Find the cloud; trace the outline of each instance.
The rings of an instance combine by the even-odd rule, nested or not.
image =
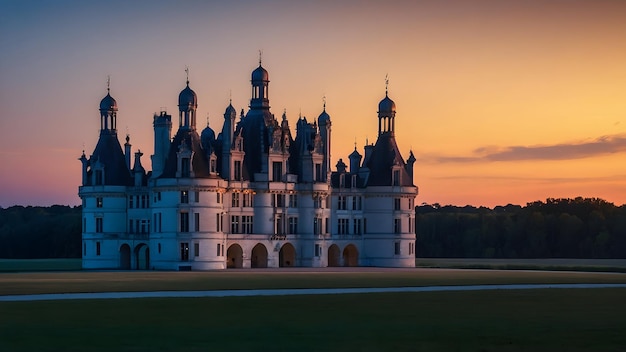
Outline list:
[[[617,134],[613,135],[602,136],[593,140],[574,141],[574,142],[549,145],[521,146],[510,146],[504,147],[490,146],[486,146],[475,149],[470,156],[423,156],[420,160],[438,163],[465,163],[469,162],[510,161],[556,160],[569,160],[586,158],[616,153],[626,152],[626,134]]]

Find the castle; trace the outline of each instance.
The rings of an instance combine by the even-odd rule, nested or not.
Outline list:
[[[82,154],[82,183],[78,193],[82,201],[82,264],[84,269],[163,270],[206,270],[235,268],[360,266],[415,267],[415,219],[414,200],[418,191],[413,182],[413,154],[404,162],[394,138],[396,107],[386,92],[378,107],[378,135],[376,143],[364,146],[364,157],[355,150],[348,156],[350,169],[340,158],[333,171],[331,165],[331,119],[325,107],[315,122],[300,117],[296,123],[296,135],[294,139],[285,113],[279,121],[269,110],[269,75],[260,63],[251,76],[252,94],[247,114],[242,108],[239,118],[232,102],[225,110],[223,128],[218,135],[207,125],[198,135],[196,114],[198,99],[188,82],[178,97],[178,119],[163,111],[153,117],[154,153],[151,157],[152,171],[147,172],[142,165],[142,152],[135,152],[131,168],[131,146],[127,135],[123,150],[117,135],[117,102],[108,92],[100,104],[100,135],[95,149],[89,158]],[[178,125],[175,135],[171,136],[173,123]]]

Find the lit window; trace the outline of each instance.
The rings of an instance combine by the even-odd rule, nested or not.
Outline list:
[[[97,197],[96,200],[96,207],[98,208],[102,208],[103,206],[103,198],[101,197]]]
[[[184,190],[180,192],[180,203],[185,204],[189,203],[189,191],[185,190]]]

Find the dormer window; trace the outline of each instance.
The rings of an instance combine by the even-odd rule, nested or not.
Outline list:
[[[398,186],[402,183],[401,182],[400,170],[393,170],[393,174],[392,185],[394,186]]]

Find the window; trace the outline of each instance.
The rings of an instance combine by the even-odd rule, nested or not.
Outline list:
[[[324,221],[325,226],[324,229],[324,233],[329,233],[329,228],[330,224],[329,226],[330,221],[329,218],[325,218]]]
[[[401,219],[396,219],[398,218],[394,219],[394,233],[398,234],[401,233]]]
[[[149,206],[148,201],[149,203],[149,199],[148,195],[141,195],[141,208],[148,208]]]
[[[96,200],[96,207],[98,208],[102,208],[103,206],[103,198],[101,197],[97,197]]]
[[[196,231],[200,231],[200,213],[194,213],[195,232]]]
[[[195,257],[199,257],[200,250],[199,249],[199,243],[194,243],[194,255]]]
[[[288,233],[291,234],[297,234],[298,232],[298,218],[296,217],[289,217],[288,220]]]
[[[188,158],[182,158],[181,161],[181,177],[190,177],[190,159]]]
[[[215,255],[220,256],[221,250],[221,245],[219,242],[217,245],[217,254]]]
[[[363,233],[367,233],[367,218],[364,218],[363,221]]]
[[[216,161],[217,160],[213,159],[211,160],[210,161],[210,172],[212,173],[216,173]]]
[[[346,210],[346,196],[338,196],[338,210]]]
[[[277,207],[283,207],[283,206],[285,203],[285,195],[283,194],[274,194],[272,200],[272,206]]]
[[[186,242],[182,242],[184,243],[180,243],[180,257],[181,261],[188,261],[189,259],[189,244]]]
[[[103,231],[103,218],[101,217],[97,217],[95,220],[95,226],[96,224],[95,232],[98,233],[102,233]]]
[[[413,254],[414,252],[414,243],[410,242],[409,243],[409,255]]]
[[[399,198],[394,198],[394,210],[400,210],[401,208],[401,199]]]
[[[234,194],[233,192],[231,196],[232,202],[232,207],[239,207],[240,201],[240,194],[236,192]]]
[[[218,192],[216,194],[216,200],[218,204],[221,204],[222,202],[222,193]]]
[[[394,254],[396,255],[400,255],[401,253],[401,251],[400,242],[395,242],[394,245]]]
[[[279,235],[283,235],[285,234],[284,232],[283,219],[281,215],[277,214],[275,218],[275,234]]]
[[[101,252],[101,244],[98,240],[96,243],[96,256],[100,256]]]
[[[342,235],[343,234],[348,234],[349,228],[349,219],[338,219],[338,234]]]
[[[128,199],[128,208],[132,209],[134,206],[134,196],[129,196]]]
[[[189,191],[185,190],[184,190],[180,192],[180,202],[181,204],[185,204],[189,203]]]
[[[409,218],[408,221],[408,231],[409,233],[413,233],[414,229],[413,228],[414,220],[413,218]]]
[[[414,200],[413,198],[409,198],[409,210],[413,209],[414,207]]]
[[[272,181],[275,182],[280,182],[282,179],[282,162],[273,162],[272,165],[272,172],[273,170],[272,177]]]
[[[253,233],[253,216],[242,216],[242,233],[249,234]]]
[[[317,163],[315,165],[315,177],[314,181],[321,182],[319,181],[323,181],[321,168],[321,164]]]
[[[161,254],[161,249],[162,251],[161,244],[161,243],[158,243],[158,253]]]
[[[253,194],[251,193],[244,193],[243,196],[243,207],[252,207],[253,205]]]
[[[352,209],[355,210],[361,210],[362,208],[362,197],[358,196],[353,196],[352,199]]]
[[[289,197],[289,207],[292,208],[297,208],[297,194],[290,194]]]
[[[231,216],[231,233],[234,234],[239,233],[239,225],[240,217],[238,216]]]
[[[361,234],[362,224],[362,219],[353,219],[353,233],[356,234]]]
[[[130,233],[134,233],[134,221],[133,219],[129,219],[128,228],[128,232]]]
[[[239,181],[240,181],[242,177],[241,168],[241,162],[240,160],[236,160],[234,161],[233,176],[234,180]]]
[[[199,202],[199,193],[200,195],[199,191],[194,191],[194,202],[197,203]]]
[[[149,225],[149,220],[143,219],[140,222],[140,227],[141,225],[140,232],[140,233],[145,234],[150,232]]]
[[[314,249],[315,247],[314,254],[315,252],[315,257],[319,257],[321,254],[321,246],[319,244],[315,244],[315,245]]]
[[[189,232],[189,213],[185,212],[181,212],[180,215],[180,232]]]
[[[313,199],[314,201],[314,208],[318,209],[323,208],[323,201],[322,197],[316,196],[315,195]]]
[[[314,220],[314,234],[321,234],[322,232],[322,218],[315,217]]]
[[[393,185],[395,186],[399,186],[400,184],[400,170],[393,170]]]
[[[222,232],[223,230],[223,218],[222,214],[216,214],[216,231],[218,232]]]

